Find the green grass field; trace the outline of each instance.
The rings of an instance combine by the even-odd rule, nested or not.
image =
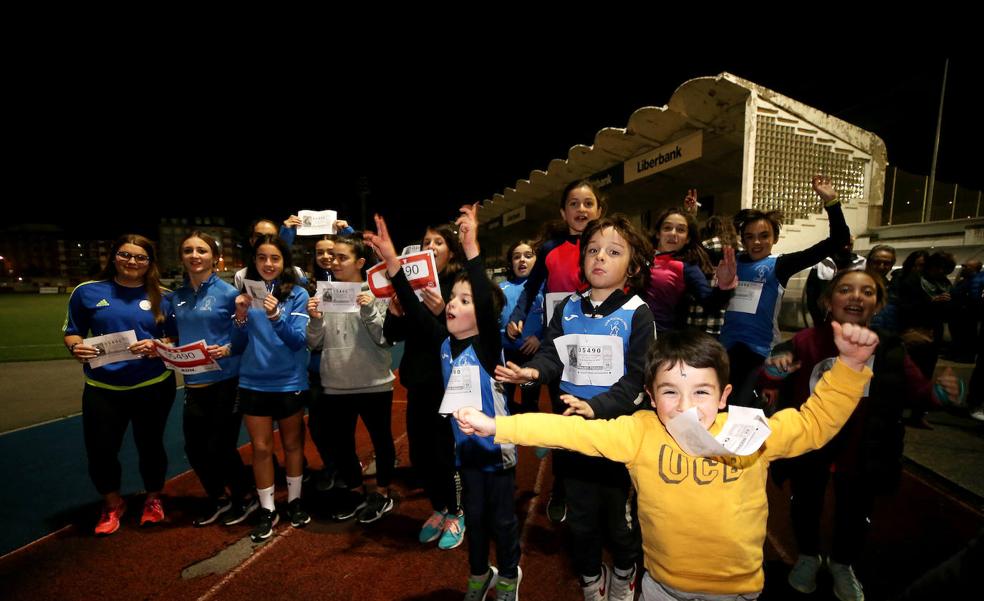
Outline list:
[[[69,295],[65,294],[5,294],[0,296],[0,362],[19,361],[27,361],[71,358],[64,347],[62,329],[65,319]]]

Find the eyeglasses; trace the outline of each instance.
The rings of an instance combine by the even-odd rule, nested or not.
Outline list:
[[[141,254],[135,255],[125,251],[118,251],[115,256],[125,262],[129,262],[132,258],[137,264],[144,264],[149,263],[150,257],[146,255]]]

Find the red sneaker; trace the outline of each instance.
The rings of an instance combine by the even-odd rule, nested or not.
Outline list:
[[[126,510],[126,503],[122,501],[117,506],[104,506],[98,522],[93,532],[97,535],[106,536],[114,533],[120,528],[120,521]]]
[[[156,498],[148,498],[145,502],[142,515],[140,521],[141,526],[163,522],[165,518],[164,512],[160,498],[154,497]]]

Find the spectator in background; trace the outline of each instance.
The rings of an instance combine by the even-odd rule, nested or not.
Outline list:
[[[926,259],[922,274],[912,270],[899,285],[899,318],[902,339],[910,356],[928,380],[932,381],[943,338],[943,325],[951,304],[951,284],[947,277],[955,268],[955,261],[949,253],[935,252]],[[927,406],[913,407],[908,425],[924,429],[933,428],[925,418]]]

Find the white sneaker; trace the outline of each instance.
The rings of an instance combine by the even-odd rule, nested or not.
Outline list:
[[[602,563],[600,577],[589,584],[583,584],[583,577],[582,580],[582,591],[585,601],[608,601],[609,575],[607,566]]]
[[[615,570],[612,570],[609,585],[608,597],[609,601],[634,601],[635,596],[637,569],[633,566],[631,574],[623,578],[617,574]]]
[[[975,420],[984,422],[984,408],[980,408],[970,413],[970,417]]]
[[[855,575],[851,566],[831,561],[828,561],[828,568],[833,579],[834,584],[833,589],[835,596],[841,601],[864,601],[864,596],[862,587]]]

